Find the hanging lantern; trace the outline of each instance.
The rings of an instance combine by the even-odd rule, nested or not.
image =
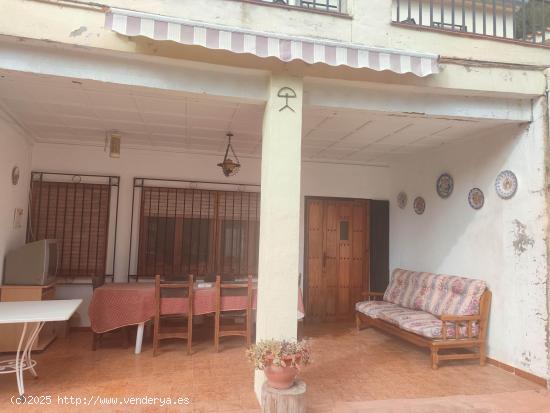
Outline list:
[[[240,169],[241,165],[240,166],[239,160],[233,148],[231,143],[231,139],[233,136],[232,132],[227,134],[228,142],[223,162],[216,165],[221,167],[224,175],[228,177],[236,175]],[[230,150],[235,160],[228,157]]]

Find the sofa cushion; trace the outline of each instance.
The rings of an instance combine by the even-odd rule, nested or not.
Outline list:
[[[434,316],[426,312],[414,310],[407,308],[397,306],[395,307],[385,308],[380,310],[378,314],[378,318],[385,321],[395,325],[400,326],[404,322],[411,319],[418,320],[426,318],[433,318]]]
[[[442,338],[442,321],[435,316],[427,312],[402,307],[395,304],[384,301],[364,301],[356,304],[356,310],[372,318],[379,319],[395,325],[404,330],[429,338]],[[455,323],[447,323],[447,338],[455,338]],[[467,337],[467,327],[466,324],[459,326],[459,338]],[[473,336],[476,337],[479,331],[479,325],[475,323],[472,329]]]
[[[416,309],[426,311],[435,315],[472,315],[479,314],[479,309],[481,296],[486,289],[486,284],[484,281],[455,276],[441,275],[426,273],[420,273],[415,277],[414,282],[416,289],[414,301],[411,306]]]
[[[422,313],[431,317],[420,316],[416,317],[412,316],[407,319],[402,320],[399,325],[400,329],[407,331],[429,338],[442,338],[442,321],[433,315],[426,313]],[[447,338],[456,338],[456,334],[455,323],[447,323]],[[461,323],[459,327],[459,338],[464,338],[468,336],[467,331],[467,325]],[[479,333],[479,325],[475,322],[472,327],[472,336],[476,338]]]
[[[395,269],[391,281],[384,295],[384,300],[411,309],[425,311],[435,315],[473,315],[479,313],[479,305],[481,296],[486,289],[486,285],[484,281],[455,276],[442,275],[430,273],[422,273],[399,269]]]
[[[409,308],[408,304],[411,300],[411,298],[414,294],[415,286],[413,282],[415,273],[411,271],[399,269],[396,269],[393,273],[389,284],[384,294],[383,300],[402,306]]]
[[[395,304],[384,301],[364,301],[362,302],[358,302],[355,306],[356,310],[372,318],[378,318],[378,315],[381,310],[385,309],[399,307]]]

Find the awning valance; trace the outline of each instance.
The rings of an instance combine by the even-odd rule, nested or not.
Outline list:
[[[197,45],[212,49],[225,50],[237,53],[248,53],[261,57],[274,57],[286,62],[294,60],[301,60],[309,64],[322,63],[332,66],[348,66],[354,68],[366,68],[378,71],[388,70],[400,74],[411,73],[423,77],[439,72],[438,55],[381,48],[365,47],[354,44],[314,39],[237,29],[229,27],[121,9],[111,8],[106,15],[106,27],[120,34],[128,36],[142,36],[161,41],[172,41],[187,45]]]

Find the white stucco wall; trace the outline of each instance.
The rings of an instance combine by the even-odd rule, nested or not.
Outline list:
[[[0,111],[0,229],[0,284],[3,276],[4,256],[6,252],[25,243],[27,211],[28,184],[30,180],[31,156],[31,146],[21,131],[6,114]],[[15,208],[21,208],[25,211],[21,221],[21,228],[14,228],[14,216]],[[13,166],[18,166],[20,170],[20,178],[18,186],[13,186],[11,178]]]
[[[254,3],[225,0],[209,0],[198,7],[196,0],[105,0],[109,6],[198,21],[236,27],[243,29],[276,33],[283,31],[285,35],[320,38],[378,47],[384,47],[440,54],[446,57],[494,62],[517,63],[539,65],[550,65],[550,56],[544,48],[526,46],[490,39],[474,40],[470,37],[392,26],[392,0],[348,0],[348,7],[351,17],[313,13],[306,10],[293,10]],[[0,4],[0,34],[24,38],[45,39],[70,44],[146,54],[163,55],[190,59],[189,49],[185,49],[184,55],[168,42],[154,42],[132,39],[117,35],[104,28],[104,13],[98,8],[93,10],[45,2],[21,0],[3,0]],[[257,65],[242,56],[236,58],[232,57],[229,62]],[[195,54],[196,60],[210,59],[212,52]],[[279,65],[272,61],[268,63],[271,67]],[[222,54],[219,58],[224,60],[228,55]]]
[[[35,144],[34,149],[32,166],[34,170],[54,172],[111,174],[120,176],[120,188],[119,213],[115,275],[117,281],[126,281],[128,261],[133,177],[166,178],[256,184],[260,184],[260,159],[240,157],[243,167],[237,176],[232,178],[224,178],[217,165],[222,155],[215,156],[159,151],[152,151],[123,148],[121,159],[112,159],[100,147],[51,144]],[[304,162],[302,166],[302,206],[304,197],[309,195],[385,199],[389,197],[389,168]],[[58,298],[80,297],[88,301],[91,294],[91,286],[65,286],[58,288]],[[300,229],[300,268],[303,268],[303,207],[302,207]],[[85,304],[80,312],[80,324],[88,326],[87,307]]]
[[[406,159],[392,167],[390,266],[415,270],[466,276],[486,280],[493,294],[490,320],[488,356],[541,377],[548,377],[547,339],[546,332],[548,318],[546,293],[547,273],[545,188],[543,107],[540,103],[534,106],[534,123],[520,128],[514,126],[497,131],[491,136],[475,136],[466,142],[458,143],[437,151]],[[495,178],[499,172],[508,168],[518,176],[519,190],[514,198],[506,201],[499,198],[494,189]],[[444,200],[437,196],[435,186],[438,176],[446,171],[454,177],[455,188],[451,198]],[[478,212],[469,207],[467,198],[469,191],[475,187],[482,189],[485,195],[485,206]],[[412,203],[415,196],[424,196],[427,205],[425,214],[419,217],[413,210]],[[408,206],[403,211],[396,206],[396,196],[403,189],[409,196]]]

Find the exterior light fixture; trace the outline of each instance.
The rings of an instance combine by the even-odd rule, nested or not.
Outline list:
[[[105,151],[109,150],[109,156],[112,158],[120,158],[121,150],[121,139],[122,137],[120,132],[116,131],[109,131],[106,133],[105,144]]]
[[[240,169],[241,165],[237,156],[232,146],[231,141],[233,134],[229,132],[227,134],[228,142],[223,162],[216,165],[221,167],[224,175],[228,177],[236,175]],[[235,160],[228,157],[230,150]]]

